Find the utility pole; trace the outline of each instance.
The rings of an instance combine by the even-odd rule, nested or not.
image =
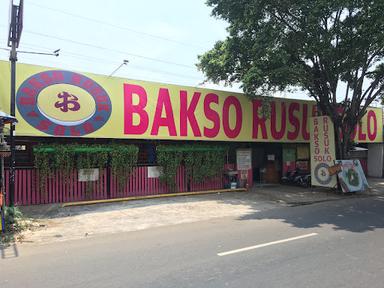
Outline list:
[[[11,123],[10,128],[10,146],[11,152],[10,163],[9,196],[9,202],[11,207],[15,206],[14,205],[15,181],[15,140],[14,142],[15,125]],[[12,49],[10,52],[10,57],[9,59],[11,63],[11,80],[10,111],[10,115],[15,117],[15,99],[16,87],[15,89],[16,83],[16,68],[17,54],[16,50],[15,43],[12,43]]]
[[[10,112],[11,116],[15,117],[15,105],[16,83],[16,71],[17,53],[16,48],[18,48],[21,36],[23,25],[23,0],[10,0],[10,18],[8,40],[8,46],[11,47],[10,55],[9,59],[11,63],[11,83],[10,106]],[[13,211],[14,204],[15,184],[15,142],[14,137],[15,129],[15,125],[11,123],[10,134],[10,143],[11,155],[10,164],[9,187],[9,201],[11,209],[10,221],[13,222],[14,218]]]

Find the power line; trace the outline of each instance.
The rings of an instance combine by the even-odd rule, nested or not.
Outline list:
[[[113,60],[97,57],[82,54],[64,50],[60,51],[61,56],[74,58],[93,63],[96,61],[104,62],[110,64],[121,64],[121,61]],[[131,64],[129,64],[129,67],[144,71],[146,71],[158,74],[164,74],[172,76],[184,78],[189,79],[200,80],[201,82],[201,78],[194,76],[187,75],[183,74],[183,75],[162,70],[149,68],[143,66]],[[34,47],[40,49],[44,49],[48,51],[52,51],[54,49],[50,48],[41,46],[27,43],[23,43],[23,47]]]
[[[165,41],[171,42],[188,47],[194,46],[193,47],[205,49],[205,47],[200,46],[200,45],[188,43],[168,38],[137,30],[123,26],[121,26],[107,22],[92,18],[83,16],[81,15],[75,14],[61,10],[45,6],[31,2],[28,3],[31,4],[31,5],[52,11],[84,20],[100,24],[127,31],[138,34],[138,35],[142,35]]]
[[[143,71],[148,72],[154,73],[160,75],[167,75],[175,77],[193,80],[197,80],[201,81],[201,78],[194,76],[174,73],[162,70],[149,68],[138,65],[129,65],[129,67],[135,69]],[[89,57],[81,54],[73,53],[75,55],[70,55],[73,54],[68,52],[62,51],[60,51],[61,56],[74,58],[77,59],[91,63],[95,63],[95,61],[101,61],[109,64],[113,64],[113,63],[117,64],[121,63],[118,61],[113,61],[105,59],[93,57]],[[71,66],[80,71],[85,69],[78,66],[73,66],[73,64],[68,64]],[[48,62],[54,63],[55,66],[60,66],[63,62],[60,63],[56,61],[50,61]],[[8,50],[5,48],[0,48],[2,50]]]
[[[131,53],[124,51],[114,49],[96,45],[84,42],[73,40],[56,36],[54,36],[38,32],[36,32],[28,30],[25,30],[22,32],[35,35],[67,42],[75,44],[98,49],[106,51],[110,51],[121,54],[135,57],[156,62],[173,65],[190,69],[195,69],[195,68],[188,65],[169,61],[157,58],[154,58],[142,55]]]
[[[141,81],[156,82],[166,84],[178,85],[183,86],[193,86],[192,84],[184,82],[178,81],[169,81],[169,79],[160,78],[152,75],[148,75],[142,76],[144,78],[138,78],[133,76],[122,76],[130,80]],[[159,75],[170,75],[174,76],[178,78],[193,79],[197,79],[201,81],[200,78],[168,72],[157,70],[148,69],[143,67],[130,65],[130,67],[147,72],[152,72]],[[69,68],[63,68],[82,73],[92,73],[106,76],[104,72],[87,71],[84,67],[78,66],[72,64],[65,63]],[[53,60],[48,59],[45,63],[52,63],[45,65],[51,67],[57,67],[64,64]],[[34,60],[36,59],[26,56],[26,59]],[[33,65],[33,62],[28,63]]]
[[[181,78],[199,80],[201,81],[202,79],[197,77],[183,74],[179,74],[166,71],[162,70],[149,68],[139,65],[129,64],[127,67],[136,69],[148,72],[155,73],[161,75],[168,75],[177,77]],[[102,61],[109,64],[121,64],[121,61],[113,61],[105,59],[93,57],[91,56],[89,57],[81,54],[77,54],[71,55],[73,53],[64,52],[66,51],[61,51],[61,56],[65,56],[79,59],[85,61],[89,62],[94,63],[95,59],[97,61]]]

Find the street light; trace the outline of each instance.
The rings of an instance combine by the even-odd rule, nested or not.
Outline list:
[[[27,54],[43,55],[48,56],[54,56],[58,57],[59,55],[60,49],[57,49],[50,53],[34,51],[17,51],[18,53]]]
[[[122,63],[107,77],[110,77],[114,74],[123,66],[128,64],[129,62],[129,60],[123,60],[123,63]]]
[[[9,47],[13,47],[18,48],[20,40],[23,27],[23,0],[11,0],[10,3],[9,24],[8,45]]]

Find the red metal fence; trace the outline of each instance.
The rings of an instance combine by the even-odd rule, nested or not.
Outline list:
[[[94,200],[101,199],[107,199],[107,169],[102,170],[100,171],[99,180],[94,182],[81,182],[77,180],[78,175],[77,171],[73,171],[67,175],[61,171],[55,171],[51,176],[46,179],[45,183],[40,183],[39,178],[38,171],[34,169],[16,169],[15,174],[15,205],[32,205],[37,204],[60,203],[85,200],[90,199]],[[5,190],[7,194],[9,190],[9,170],[5,170]],[[7,196],[7,201],[10,199]]]
[[[148,178],[148,167],[136,167],[125,183],[120,183],[109,169],[100,170],[99,180],[91,182],[82,182],[78,181],[78,173],[76,169],[70,173],[64,173],[61,171],[56,171],[43,183],[39,183],[39,178],[38,171],[34,169],[16,169],[15,174],[15,205],[27,205],[57,203],[71,202],[76,201],[106,199],[125,197],[154,195],[168,193],[172,193],[166,185],[160,182],[159,178]],[[224,181],[222,175],[208,179],[200,183],[188,182],[186,178],[185,168],[179,166],[176,177],[176,186],[173,193],[191,191],[219,189],[223,188]],[[9,170],[5,170],[5,190],[7,194],[9,190]],[[8,202],[9,197],[6,197]]]

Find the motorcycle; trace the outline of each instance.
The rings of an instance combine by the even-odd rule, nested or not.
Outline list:
[[[296,169],[289,171],[288,171],[286,175],[281,178],[281,182],[284,184],[291,184],[298,185],[302,187],[310,187],[311,183],[311,175],[307,172],[296,168]]]

